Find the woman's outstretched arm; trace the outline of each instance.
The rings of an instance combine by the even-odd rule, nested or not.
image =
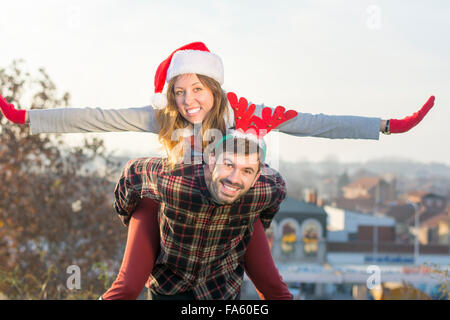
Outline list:
[[[17,110],[14,105],[7,102],[5,98],[0,95],[0,109],[7,119],[16,124],[30,124],[30,129],[32,134],[45,133],[75,133],[98,132],[121,132],[125,131],[150,132],[156,133],[160,130],[155,118],[155,111],[152,106],[118,109],[86,108],[65,108],[45,109]]]
[[[418,124],[425,116],[434,105],[435,96],[431,96],[419,111],[408,117],[401,119],[384,119],[373,117],[369,117],[342,115],[332,115],[303,113],[299,112],[297,116],[279,125],[276,129],[281,132],[297,136],[306,136],[327,138],[334,139],[368,139],[379,140],[379,132],[386,133],[403,133],[408,131]],[[255,115],[261,117],[264,106],[256,106]]]

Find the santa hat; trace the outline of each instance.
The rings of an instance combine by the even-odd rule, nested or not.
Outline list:
[[[165,60],[159,65],[155,75],[155,94],[152,98],[152,104],[155,109],[164,109],[168,103],[166,95],[162,93],[165,83],[170,81],[174,77],[182,74],[193,73],[204,75],[213,78],[222,85],[224,81],[224,73],[222,60],[218,55],[211,53],[204,43],[200,42],[194,42],[181,47],[177,49]]]

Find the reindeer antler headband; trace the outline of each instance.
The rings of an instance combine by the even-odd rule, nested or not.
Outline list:
[[[265,159],[265,148],[263,144],[263,137],[281,124],[295,117],[298,113],[294,110],[287,110],[281,106],[277,106],[273,112],[271,108],[267,107],[262,110],[262,118],[254,115],[253,114],[256,108],[255,104],[249,105],[247,100],[243,97],[238,100],[237,95],[230,91],[227,96],[234,113],[235,125],[235,129],[229,134],[222,138],[222,140],[216,145],[215,149],[225,141],[231,138],[241,138],[250,140],[255,142],[262,148]]]

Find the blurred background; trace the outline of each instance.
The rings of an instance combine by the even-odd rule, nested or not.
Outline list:
[[[384,299],[398,297],[448,299],[450,176],[449,120],[450,84],[450,5],[445,1],[226,1],[110,1],[19,1],[0,1],[0,75],[1,93],[21,108],[91,107],[120,108],[148,106],[154,91],[153,80],[157,66],[176,48],[193,41],[202,41],[223,59],[225,70],[225,88],[253,102],[273,106],[282,105],[302,112],[379,117],[384,119],[405,117],[417,111],[432,94],[436,96],[435,106],[419,125],[406,134],[381,136],[379,141],[289,137],[284,134],[275,134],[268,147],[278,150],[275,166],[287,180],[289,196],[268,233],[274,257],[282,275],[297,299]],[[114,214],[112,207],[113,190],[121,168],[131,158],[162,155],[156,135],[150,133],[48,134],[30,135],[28,127],[12,125],[2,116],[0,131],[0,173],[3,183],[0,187],[0,295],[7,299],[95,299],[109,287],[119,269],[127,232]],[[250,281],[245,281],[242,298],[257,298]],[[70,282],[72,265],[80,267],[81,283]]]

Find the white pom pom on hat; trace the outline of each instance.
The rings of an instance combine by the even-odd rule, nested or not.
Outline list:
[[[155,75],[155,94],[152,98],[152,106],[156,109],[164,109],[168,103],[167,96],[162,93],[165,83],[168,83],[172,78],[181,74],[194,73],[204,75],[212,78],[219,82],[222,85],[224,81],[224,72],[222,60],[218,55],[211,53],[204,43],[200,42],[194,42],[181,47],[176,50],[165,60],[159,65]]]
[[[151,102],[154,109],[158,109],[160,110],[165,108],[168,104],[168,102],[166,94],[161,93],[157,93],[152,96]]]

